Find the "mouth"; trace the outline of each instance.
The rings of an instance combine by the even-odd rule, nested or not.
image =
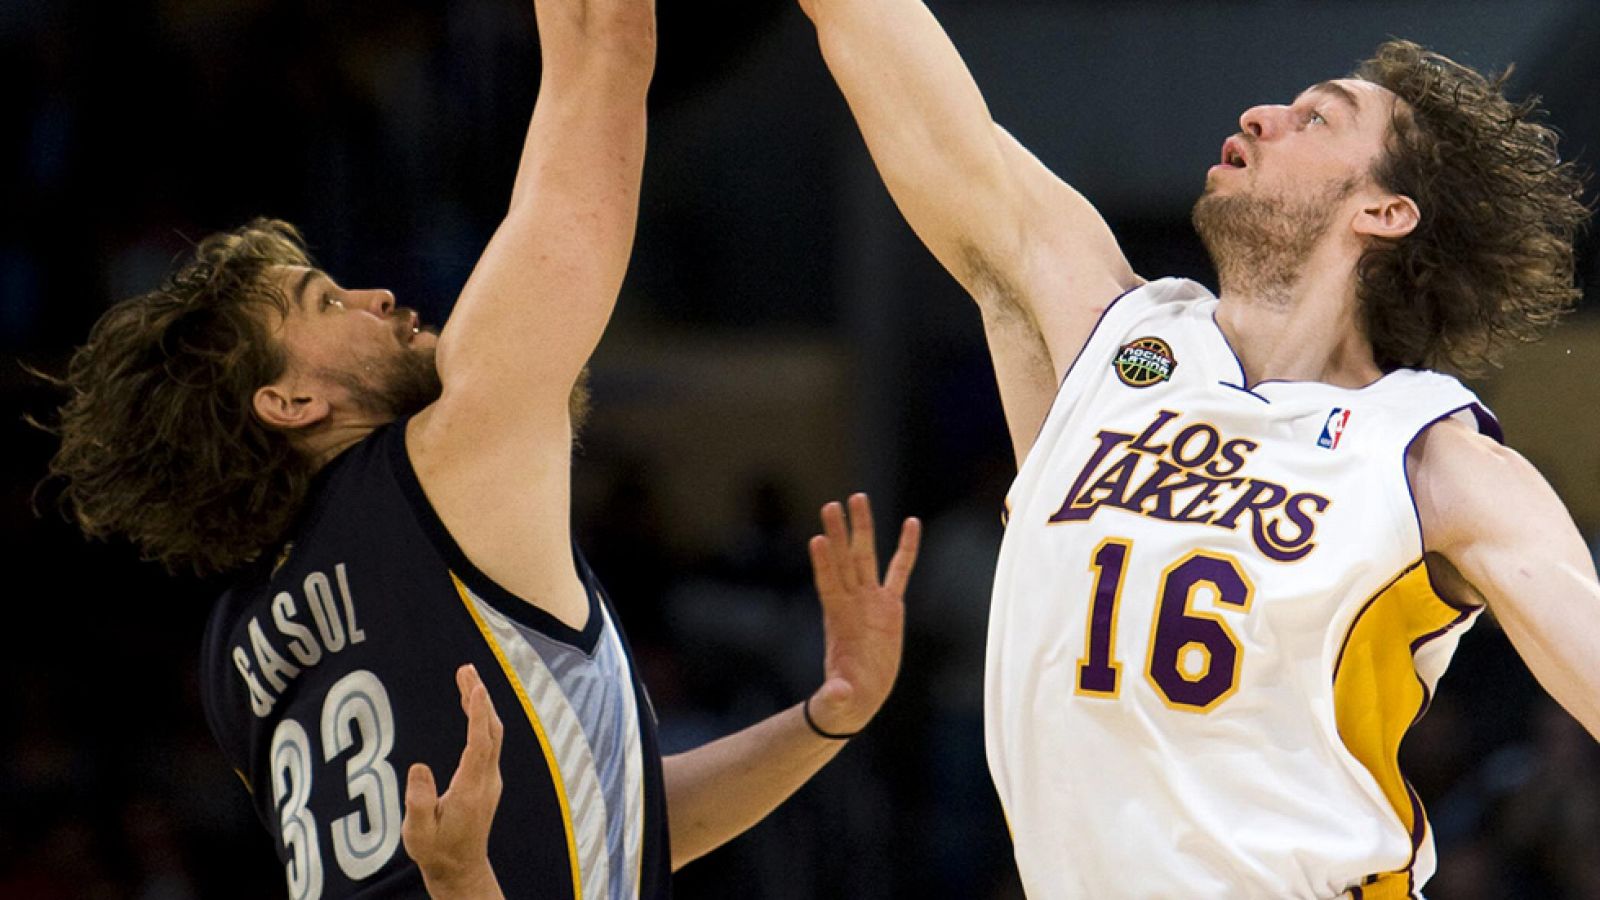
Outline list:
[[[416,312],[411,310],[401,310],[396,312],[396,334],[399,341],[402,345],[407,345],[414,341],[417,336],[421,332],[420,319]]]
[[[1247,168],[1248,162],[1245,151],[1245,142],[1238,134],[1228,138],[1222,146],[1221,159],[1220,165],[1231,168],[1240,169]]]

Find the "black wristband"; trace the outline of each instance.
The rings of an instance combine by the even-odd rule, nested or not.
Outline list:
[[[803,717],[807,725],[816,735],[829,740],[848,740],[860,734],[861,730],[843,734],[829,732],[819,727],[812,717],[809,711],[809,703],[811,699],[808,695],[802,706]]]

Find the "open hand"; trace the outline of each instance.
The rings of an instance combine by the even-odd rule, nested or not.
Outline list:
[[[915,517],[904,521],[897,548],[884,575],[880,580],[870,502],[865,494],[857,493],[848,498],[848,522],[843,505],[830,501],[821,510],[823,534],[812,537],[809,548],[816,588],[822,607],[825,637],[824,683],[811,698],[810,709],[813,720],[825,731],[843,734],[857,732],[869,722],[886,699],[897,675],[902,652],[904,625],[904,592],[919,548],[921,525]]]
[[[401,836],[405,849],[420,868],[431,896],[437,900],[499,898],[501,894],[488,860],[488,836],[502,790],[499,762],[504,727],[474,666],[464,665],[455,672],[462,706],[468,717],[467,738],[458,766],[445,793],[439,796],[431,769],[423,763],[413,764],[408,771]]]

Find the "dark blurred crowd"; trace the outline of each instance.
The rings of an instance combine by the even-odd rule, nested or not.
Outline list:
[[[213,747],[199,713],[194,666],[202,623],[218,584],[169,579],[121,546],[86,546],[52,509],[48,485],[34,497],[52,441],[22,421],[24,413],[48,419],[54,395],[17,363],[55,370],[109,301],[152,286],[189,240],[263,212],[302,224],[319,256],[348,284],[384,284],[439,322],[501,211],[538,79],[531,8],[509,0],[409,0],[385,4],[219,0],[0,5],[0,81],[6,102],[0,147],[0,332],[6,412],[3,534],[10,586],[0,678],[0,899],[282,897],[282,872],[238,782]],[[885,518],[914,513],[927,520],[927,541],[912,588],[903,679],[875,726],[768,822],[677,876],[684,898],[1015,898],[1009,842],[984,763],[981,709],[985,618],[1010,457],[975,315],[962,325],[971,339],[924,348],[933,361],[906,381],[908,421],[871,439],[898,442],[901,463]],[[620,610],[655,702],[667,751],[692,747],[800,700],[820,674],[821,627],[803,548],[818,503],[777,471],[740,487],[738,514],[717,525],[720,541],[696,547],[660,503],[658,473],[620,448],[594,445],[577,464],[577,533]],[[1442,862],[1432,898],[1600,898],[1600,751],[1581,729],[1543,697],[1492,622],[1469,633],[1441,693],[1404,748],[1407,769],[1430,812]],[[714,216],[716,203],[665,176],[715,152],[692,103],[696,87],[728,75],[788,10],[785,3],[723,0],[689,12],[662,4],[663,66],[652,103],[671,152],[648,173],[639,253],[619,328],[737,323],[757,342],[779,326],[833,330],[846,316],[829,297],[833,237],[817,234],[810,262],[784,262],[776,248],[725,261],[738,272],[771,261],[770,310],[714,300],[726,286],[722,257],[698,256],[677,225]],[[608,397],[628,389],[596,367],[597,432],[604,433]],[[813,185],[795,195],[792,216],[815,218],[830,195]],[[1183,230],[1177,222],[1142,224],[1153,239]]]

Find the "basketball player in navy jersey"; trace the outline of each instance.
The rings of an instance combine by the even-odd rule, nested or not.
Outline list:
[[[988,762],[1006,811],[1024,884],[1031,897],[1411,897],[1433,869],[1431,834],[1396,759],[1400,738],[1422,710],[1462,631],[1487,607],[1545,689],[1593,735],[1600,735],[1600,588],[1590,556],[1562,502],[1526,460],[1500,444],[1492,416],[1455,380],[1425,367],[1472,368],[1515,339],[1529,339],[1575,301],[1573,235],[1585,218],[1579,174],[1560,159],[1534,104],[1507,101],[1503,84],[1402,40],[1387,43],[1351,77],[1323,81],[1289,101],[1245,110],[1206,178],[1193,218],[1219,272],[1219,297],[1192,281],[1141,279],[1095,208],[995,123],[959,53],[921,0],[799,0],[892,197],[923,243],[974,298],[981,313],[1018,466],[991,604],[985,704]]]
[[[582,405],[582,370],[609,318],[631,253],[645,140],[645,100],[656,48],[651,0],[536,0],[542,79],[507,212],[437,336],[384,290],[344,288],[312,263],[292,226],[267,219],[207,239],[155,290],[109,309],[70,363],[53,473],[64,481],[64,501],[90,536],[123,535],[168,568],[236,578],[212,613],[202,648],[202,699],[208,721],[274,839],[291,898],[422,895],[425,875],[404,851],[403,796],[426,806],[431,777],[456,767],[462,686],[449,684],[458,667],[470,663],[506,725],[498,749],[504,790],[486,856],[511,897],[667,897],[671,871],[749,828],[821,768],[884,702],[899,667],[905,584],[917,549],[918,523],[908,519],[886,576],[879,576],[866,497],[823,507],[823,531],[810,546],[827,636],[823,685],[802,704],[717,742],[662,761],[653,712],[608,599],[572,542],[569,521],[570,448]],[[412,846],[429,858],[430,831],[412,829]],[[428,876],[442,893],[463,887]]]

